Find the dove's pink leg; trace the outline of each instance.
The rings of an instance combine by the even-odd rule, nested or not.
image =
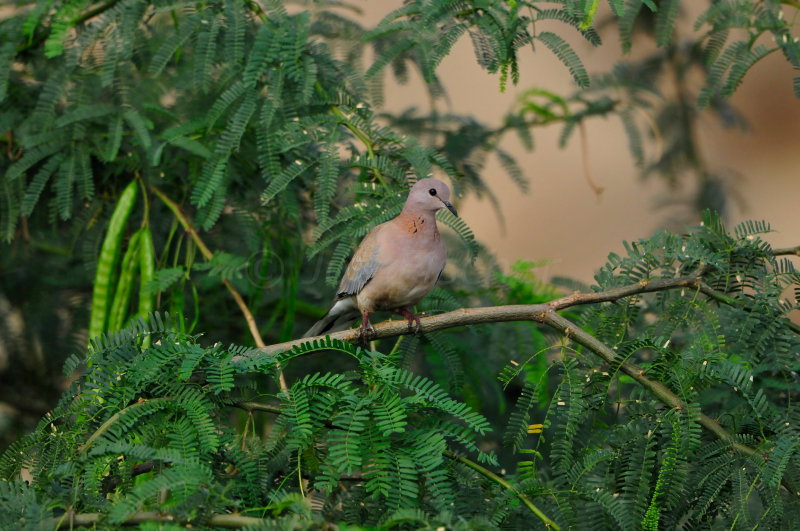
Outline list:
[[[414,314],[405,308],[396,311],[408,320],[408,327],[410,332],[412,328],[412,322],[416,322],[416,328],[415,333],[419,333],[421,330],[420,315]]]
[[[363,315],[361,324],[359,328],[363,336],[366,336],[367,331],[374,332],[374,328],[371,324],[369,320],[369,316],[370,312],[364,312]]]

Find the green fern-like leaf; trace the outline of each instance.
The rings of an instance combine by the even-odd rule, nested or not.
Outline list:
[[[110,523],[121,524],[135,512],[141,509],[147,501],[151,500],[160,492],[169,492],[171,497],[181,499],[186,497],[195,492],[201,491],[202,485],[212,482],[212,473],[206,466],[199,464],[176,466],[168,468],[156,476],[139,484],[126,496],[116,502],[108,513]]]
[[[504,443],[512,447],[514,451],[518,451],[522,448],[523,440],[527,433],[530,423],[530,409],[537,403],[538,393],[537,385],[526,382],[509,418],[504,436]]]
[[[457,234],[468,250],[471,258],[474,261],[478,254],[479,248],[472,231],[463,219],[456,217],[450,212],[443,209],[437,212],[437,220],[449,227]]]
[[[28,186],[22,203],[21,210],[22,215],[27,216],[31,215],[47,182],[61,164],[64,158],[63,154],[57,154],[46,161],[40,168]]]
[[[434,407],[458,418],[465,422],[478,433],[482,433],[490,429],[488,422],[479,414],[470,410],[469,406],[459,403],[447,396],[443,389],[430,380],[406,371],[398,370],[391,377],[390,382],[412,391],[427,401],[430,407]]]
[[[44,145],[38,145],[31,149],[26,151],[20,159],[11,165],[5,175],[5,178],[10,181],[17,179],[24,173],[39,162],[64,149],[64,142],[52,142]]]
[[[576,435],[586,414],[583,404],[583,389],[575,360],[567,359],[562,366],[562,381],[554,396],[550,409],[556,408],[556,414],[563,419],[563,423],[559,425],[558,431],[553,443],[551,454],[555,466],[561,474],[568,474],[573,465],[576,458],[573,451]]]
[[[627,0],[625,4],[625,8],[618,22],[618,24],[621,46],[624,53],[629,53],[632,43],[632,35],[635,23],[643,4],[642,0]]]
[[[237,109],[232,115],[225,129],[222,133],[215,147],[216,154],[223,156],[233,151],[238,149],[239,145],[251,118],[256,110],[256,99],[254,93],[251,91],[246,93],[241,103]]]
[[[288,166],[278,175],[273,178],[266,189],[261,196],[261,200],[263,204],[268,204],[277,194],[281,192],[294,180],[310,169],[313,164],[299,160],[296,160]]]
[[[405,427],[408,423],[403,400],[398,396],[385,391],[378,396],[373,406],[373,414],[375,418],[378,429],[380,429],[384,436],[388,436],[394,433],[401,433],[405,431]]]
[[[132,129],[141,147],[145,151],[149,151],[152,144],[152,142],[149,131],[153,129],[153,124],[139,113],[136,109],[130,108],[124,112],[123,117]]]
[[[538,12],[537,21],[546,20],[558,20],[578,29],[583,37],[594,46],[601,45],[601,39],[595,30],[588,25],[585,26],[581,21],[577,19],[565,9],[544,9]],[[612,0],[612,9],[618,9],[621,11],[615,13],[616,16],[620,16],[624,7],[622,0]],[[595,10],[598,2],[594,2]]]
[[[556,34],[551,32],[541,32],[535,37],[551,50],[568,69],[576,83],[581,87],[588,87],[590,83],[589,77],[581,60],[569,44]]]
[[[51,23],[51,31],[45,43],[44,51],[46,57],[51,59],[60,56],[64,50],[64,43],[68,33],[74,26],[74,21],[87,4],[86,0],[75,0],[65,2],[59,7],[58,11],[52,16]]]
[[[336,141],[338,136],[335,132],[329,140],[324,150],[321,154],[320,163],[317,172],[317,177],[315,182],[317,189],[314,195],[314,211],[318,218],[318,223],[323,222],[329,218],[330,203],[335,195],[338,183],[338,154],[336,151]]]
[[[720,93],[723,97],[730,97],[740,85],[744,76],[754,64],[776,50],[776,48],[769,49],[764,45],[759,44],[749,50],[733,64],[727,77],[721,88]]]
[[[706,86],[702,88],[698,97],[698,103],[702,109],[708,106],[713,96],[715,96],[720,89],[723,82],[723,77],[727,71],[731,68],[734,63],[747,53],[747,43],[743,41],[736,41],[726,47],[722,53],[709,68],[706,78]]]
[[[464,379],[464,370],[463,365],[455,349],[446,341],[445,337],[435,332],[426,335],[426,338],[434,348],[447,369],[448,379],[451,383],[452,389],[459,389],[463,387]]]
[[[678,15],[680,4],[679,0],[668,0],[659,4],[656,14],[655,37],[657,44],[662,47],[668,47],[671,41],[676,19]]]
[[[246,14],[243,1],[225,2],[225,57],[229,58],[231,64],[238,65],[242,63],[244,58],[246,27]]]
[[[376,76],[388,65],[410,50],[415,45],[415,41],[410,37],[405,37],[397,41],[379,56],[367,70],[365,74],[366,79],[368,80]]]
[[[224,25],[223,15],[220,11],[212,14],[210,19],[203,19],[197,35],[197,53],[195,58],[194,73],[194,79],[195,85],[199,86],[203,92],[208,92],[212,82],[211,73],[216,56],[218,36]]]
[[[234,388],[234,375],[235,367],[231,362],[233,357],[233,353],[224,353],[219,359],[218,357],[207,370],[207,375],[210,386],[210,390],[217,394],[229,391]]]
[[[209,261],[194,264],[194,270],[208,271],[210,275],[217,276],[222,280],[229,280],[242,277],[243,270],[248,267],[248,258],[225,252],[217,251]],[[172,271],[169,276],[177,275],[177,272]]]
[[[228,108],[242,96],[247,91],[247,87],[242,81],[236,81],[231,85],[219,96],[205,116],[206,122],[206,127],[210,130]]]
[[[623,124],[628,141],[629,149],[637,165],[642,166],[644,162],[644,152],[642,139],[640,131],[633,118],[632,113],[629,109],[618,114]]]
[[[182,20],[179,29],[163,42],[155,54],[149,65],[149,73],[154,76],[158,76],[166,66],[169,60],[174,56],[178,49],[186,43],[192,36],[202,22],[201,17],[197,14],[193,14]]]
[[[192,191],[192,202],[199,207],[207,207],[212,204],[215,197],[221,197],[217,194],[225,187],[225,181],[228,169],[228,153],[220,155],[217,155],[205,164],[199,181]]]
[[[14,37],[13,35],[5,42],[0,43],[0,104],[5,100],[7,94],[9,78],[12,70],[11,66],[17,51]]]
[[[55,190],[56,192],[55,201],[56,208],[62,220],[68,220],[72,216],[74,187],[77,180],[77,163],[75,153],[73,152],[62,160],[56,173]]]

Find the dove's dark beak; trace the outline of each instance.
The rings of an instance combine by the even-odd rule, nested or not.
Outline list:
[[[442,201],[446,208],[457,217],[458,217],[458,215],[457,211],[453,205],[448,201],[442,200],[444,201]]]

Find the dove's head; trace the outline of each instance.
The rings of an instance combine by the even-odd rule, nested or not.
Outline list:
[[[405,205],[404,210],[411,211],[421,211],[434,212],[442,208],[446,208],[455,215],[458,216],[457,211],[450,202],[450,190],[446,184],[436,179],[429,178],[418,181],[411,189]]]

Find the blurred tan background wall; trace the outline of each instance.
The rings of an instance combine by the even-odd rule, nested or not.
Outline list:
[[[500,201],[506,222],[504,231],[488,202],[469,198],[457,203],[461,215],[470,224],[479,240],[495,252],[505,269],[517,259],[535,260],[552,259],[552,263],[537,272],[545,279],[558,274],[591,283],[593,273],[603,265],[609,251],[622,252],[622,241],[647,237],[687,211],[683,207],[656,208],[656,203],[670,195],[689,196],[689,190],[671,192],[657,176],[643,182],[628,150],[626,138],[618,118],[594,119],[587,123],[589,160],[594,178],[605,190],[599,201],[587,183],[582,163],[580,139],[576,131],[565,149],[558,149],[559,125],[534,130],[535,151],[529,153],[510,135],[504,136],[503,147],[514,154],[531,183],[529,194],[521,194],[495,160],[490,161],[487,180]],[[800,102],[792,93],[792,70],[780,53],[773,53],[750,70],[731,102],[749,122],[750,132],[722,128],[711,114],[703,114],[698,129],[703,157],[712,171],[729,169],[740,175],[734,186],[741,198],[741,205],[734,200],[728,227],[746,219],[767,220],[777,231],[766,238],[776,247],[800,245]],[[451,113],[470,113],[489,125],[498,125],[521,91],[534,86],[565,95],[577,89],[565,67],[542,45],[534,52],[529,48],[520,54],[520,83],[499,93],[499,75],[490,75],[477,65],[469,38],[464,37],[437,70],[448,93]],[[547,28],[570,40],[590,73],[605,72],[622,57],[614,25],[600,30],[604,45],[593,49],[565,24],[555,23]],[[407,85],[386,82],[386,108],[395,111],[415,106],[426,112],[431,104],[418,74]],[[403,2],[396,0],[362,0],[365,24],[372,25]],[[684,13],[678,24],[680,32],[690,33],[696,10],[706,6],[706,2],[688,3],[694,13]],[[609,16],[604,2],[597,18]],[[680,230],[684,227],[673,223],[670,228]],[[700,222],[695,215],[690,224]]]

